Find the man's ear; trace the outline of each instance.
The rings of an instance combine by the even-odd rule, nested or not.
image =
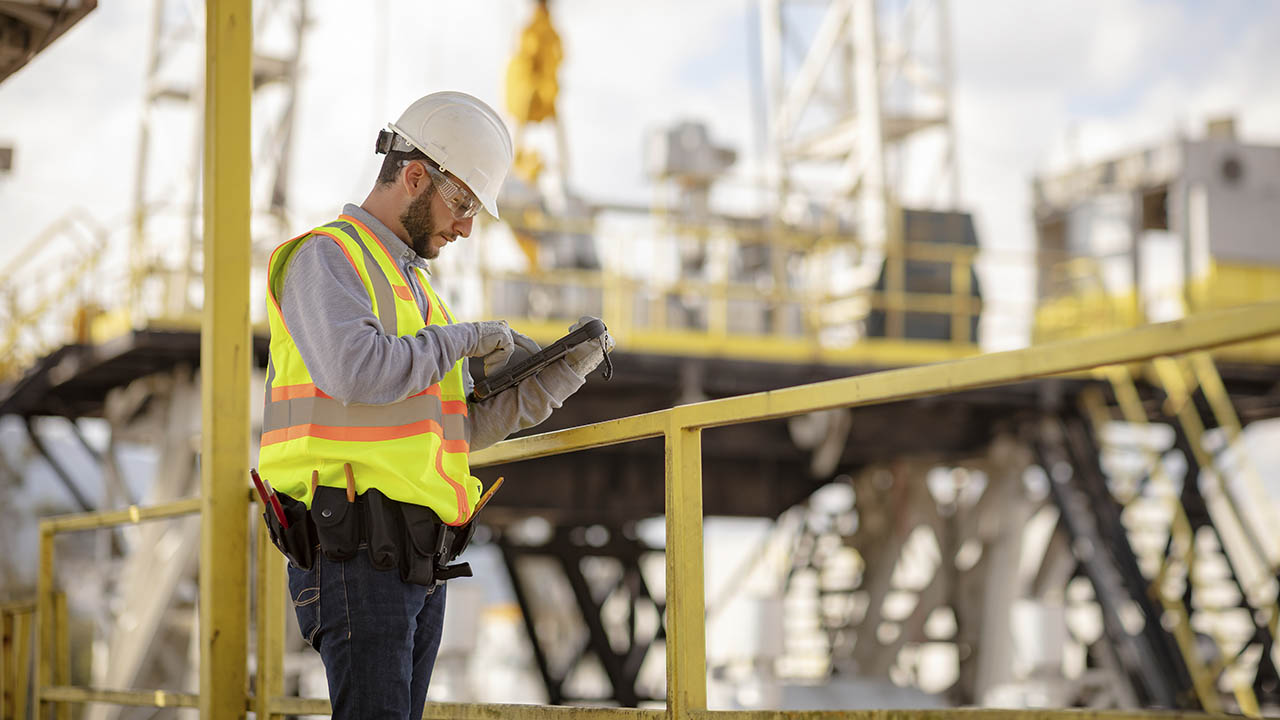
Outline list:
[[[401,182],[407,194],[411,197],[415,197],[423,191],[430,182],[430,177],[427,173],[422,163],[417,161],[413,161],[405,165],[401,174]]]

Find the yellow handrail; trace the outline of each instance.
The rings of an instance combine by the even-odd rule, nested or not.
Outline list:
[[[680,406],[661,411],[507,441],[472,455],[474,468],[662,436],[666,442],[667,612],[667,710],[662,711],[490,705],[428,706],[427,717],[654,717],[683,718],[810,717],[804,713],[707,711],[702,545],[701,431],[706,428],[754,422],[838,407],[852,407],[998,385],[1108,365],[1123,364],[1280,334],[1280,303],[1266,303],[1108,335],[982,356],[928,366],[886,371],[771,391]],[[162,506],[46,519],[40,523],[40,565],[37,603],[38,667],[38,703],[109,702],[155,706],[190,704],[190,695],[130,691],[67,687],[64,675],[55,682],[54,657],[60,655],[54,631],[53,539],[57,533],[139,522],[200,512],[199,499],[188,499]],[[325,701],[279,697],[282,647],[278,634],[283,629],[283,559],[266,547],[260,528],[259,585],[262,589],[258,630],[267,641],[260,644],[259,687],[266,689],[262,697],[244,696],[243,705],[265,718],[291,713],[324,713]],[[1139,717],[1132,713],[1104,713],[1098,717]],[[230,588],[206,588],[204,592],[236,592]],[[1039,711],[1037,717],[1063,716]]]

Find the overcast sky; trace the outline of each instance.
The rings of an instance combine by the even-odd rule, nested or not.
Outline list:
[[[1245,139],[1280,143],[1280,91],[1274,78],[1280,61],[1280,3],[1264,1],[1146,2],[1139,0],[959,0],[953,4],[956,118],[963,204],[975,212],[981,241],[992,247],[1027,247],[1031,240],[1029,186],[1030,176],[1074,157],[1094,158],[1172,136],[1179,129],[1196,135],[1207,117],[1233,113]],[[680,119],[707,122],[715,139],[739,149],[738,173],[758,176],[758,101],[752,84],[757,3],[751,0],[656,0],[644,3],[553,0],[553,16],[564,41],[560,109],[569,136],[571,183],[588,198],[647,202],[654,196],[642,169],[644,134]],[[533,4],[522,0],[487,0],[463,3],[316,0],[305,50],[301,108],[292,177],[293,206],[299,230],[332,217],[343,202],[362,199],[377,166],[369,147],[377,130],[420,94],[445,87],[471,92],[501,108],[505,67]],[[70,209],[82,208],[104,225],[121,227],[131,206],[151,2],[105,2],[20,72],[0,84],[0,143],[15,146],[15,171],[0,178],[0,213],[7,226],[0,263]],[[163,186],[182,196],[191,144],[175,141]]]

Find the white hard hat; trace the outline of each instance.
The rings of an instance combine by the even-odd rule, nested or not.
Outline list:
[[[494,218],[498,218],[497,195],[513,162],[513,145],[505,124],[492,108],[477,98],[461,92],[447,91],[429,94],[412,103],[395,123],[389,123],[388,128],[405,141],[462,181],[477,197],[483,206]]]

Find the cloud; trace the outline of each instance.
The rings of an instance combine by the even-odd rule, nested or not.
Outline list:
[[[1280,143],[1280,96],[1272,76],[1280,61],[1274,30],[1280,26],[1280,4],[1238,1],[1161,3],[1144,0],[967,0],[952,6],[955,55],[955,120],[965,205],[976,213],[981,240],[992,247],[1032,247],[1029,198],[1030,179],[1075,159],[1092,160],[1170,138],[1178,130],[1197,131],[1207,116],[1234,112],[1245,138]],[[753,23],[757,5],[739,0],[693,3],[664,0],[634,6],[586,0],[555,0],[551,10],[564,43],[560,111],[568,136],[572,186],[589,198],[649,202],[654,194],[641,162],[646,133],[689,118],[708,123],[714,140],[739,150],[738,178],[758,177]],[[313,0],[311,28],[306,38],[291,180],[296,227],[327,220],[344,202],[363,198],[379,163],[371,148],[376,131],[422,93],[448,87],[475,93],[502,110],[506,65],[533,5],[526,2],[441,3]],[[0,211],[15,239],[31,238],[74,203],[109,221],[123,219],[129,211],[150,19],[148,3],[105,3],[30,65],[0,86],[0,139],[17,145],[17,172],[0,180]],[[186,162],[190,138],[168,151]]]

